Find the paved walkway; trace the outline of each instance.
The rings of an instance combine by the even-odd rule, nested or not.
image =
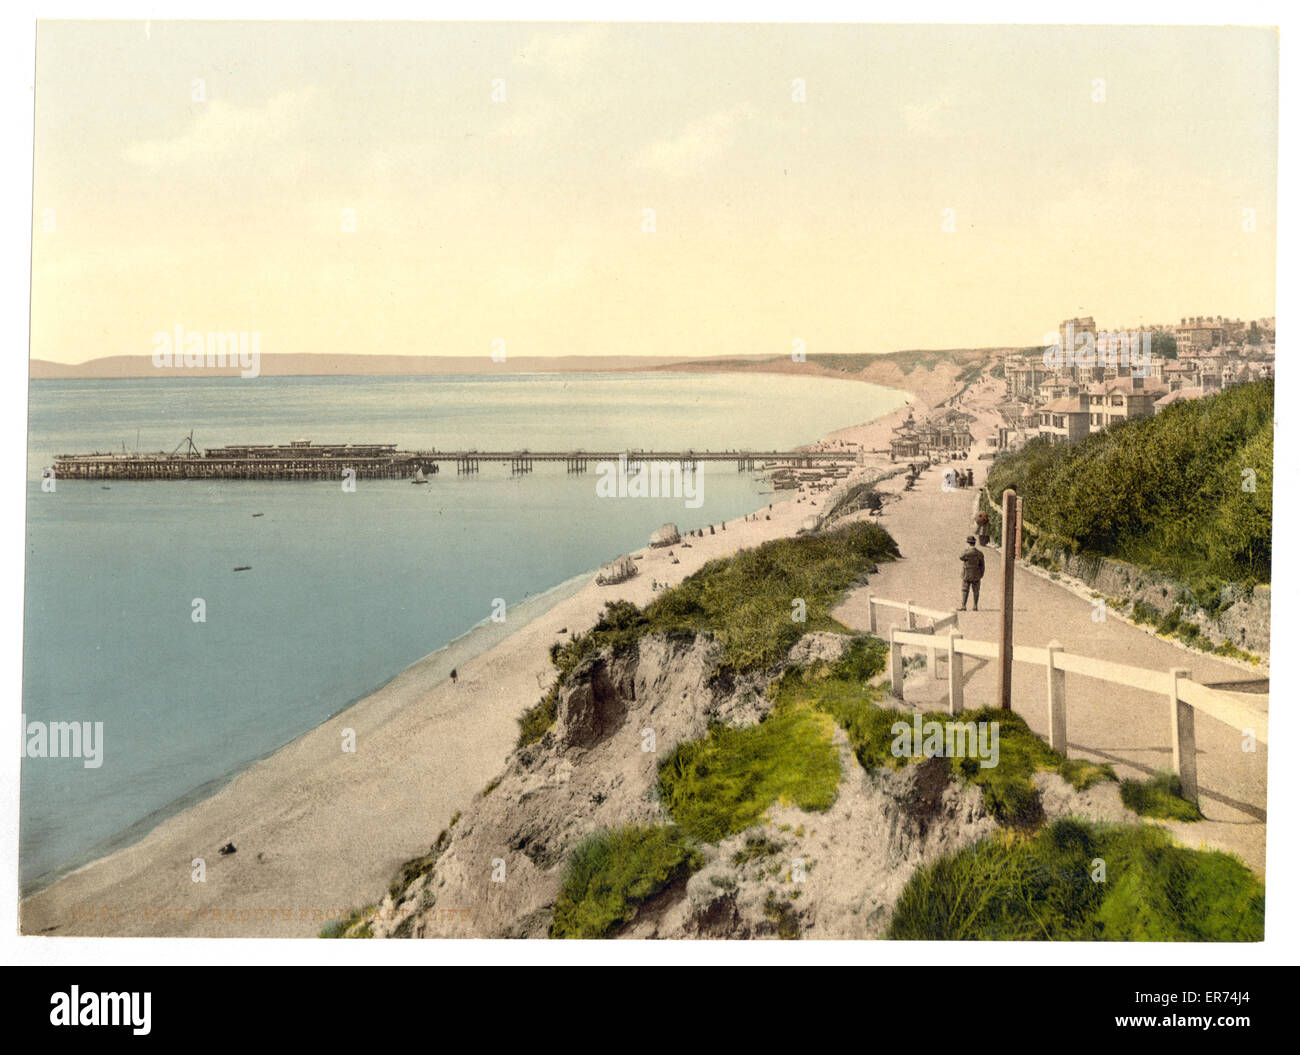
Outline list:
[[[928,468],[911,492],[886,505],[879,522],[896,538],[903,559],[882,565],[868,587],[849,594],[834,615],[855,629],[868,629],[866,593],[944,611],[960,607],[960,555],[972,530],[974,502],[990,463],[973,460],[956,464],[975,468],[976,489],[943,490],[943,466]],[[1103,622],[1093,622],[1093,602],[1018,565],[1015,588],[1015,644],[1038,648],[1056,638],[1068,652],[1161,671],[1188,669],[1193,679],[1209,686],[1261,679],[1261,675],[1160,639],[1110,613]],[[1233,851],[1262,876],[1265,863],[1267,746],[1259,744],[1253,752],[1242,751],[1242,732],[1198,712],[1195,720],[1200,807],[1207,820],[1192,824],[1164,823],[1187,846]],[[1111,762],[1121,777],[1145,778],[1172,765],[1170,708],[1167,697],[1070,674],[1066,676],[1067,732],[1070,756]],[[997,642],[1001,623],[1001,554],[993,547],[986,548],[986,573],[980,611],[959,612],[958,628],[964,637]],[[1012,706],[1039,735],[1047,735],[1047,670],[1029,663],[1014,663]],[[903,689],[907,703],[925,711],[947,707],[947,662],[939,659],[940,681],[922,667],[910,670]],[[964,658],[964,698],[967,709],[997,702],[997,661]],[[903,613],[879,608],[878,631],[884,637],[895,622],[902,626]],[[1257,707],[1267,714],[1268,696],[1260,694]],[[883,485],[901,492],[900,477]]]

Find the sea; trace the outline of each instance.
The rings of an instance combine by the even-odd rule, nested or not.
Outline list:
[[[58,454],[97,451],[171,451],[191,437],[198,448],[241,443],[395,443],[401,449],[775,449],[807,444],[838,428],[873,420],[905,404],[905,393],[859,382],[760,374],[648,373],[37,380],[30,387],[23,694],[24,723],[103,723],[100,765],[78,758],[22,758],[19,878],[25,893],[138,838],[180,808],[211,794],[244,768],[372,692],[417,660],[444,649],[448,667],[484,650],[588,581],[600,564],[646,544],[652,530],[669,521],[685,531],[738,518],[773,500],[768,481],[729,462],[701,462],[697,509],[683,497],[615,498],[597,496],[595,466],[581,476],[541,462],[527,475],[484,462],[476,475],[458,475],[450,464],[420,487],[407,480],[307,481],[55,481],[54,491],[42,489],[42,473]]]

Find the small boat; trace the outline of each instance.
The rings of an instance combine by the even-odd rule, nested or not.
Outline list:
[[[233,569],[236,572],[251,570],[251,566],[240,566]]]
[[[257,513],[252,514],[252,517],[256,518],[264,516],[264,513],[259,512]]]
[[[416,475],[410,482],[414,485],[428,484],[428,482],[423,472],[422,468],[417,468]]]

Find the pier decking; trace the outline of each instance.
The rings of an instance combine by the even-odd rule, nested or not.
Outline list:
[[[637,472],[644,463],[674,463],[689,471],[704,462],[736,464],[737,471],[826,467],[854,462],[856,453],[819,451],[571,450],[552,451],[398,450],[395,444],[318,444],[303,439],[286,445],[236,445],[199,450],[190,442],[186,452],[58,454],[53,463],[55,478],[93,480],[116,479],[155,480],[219,479],[339,479],[348,468],[359,478],[405,478],[438,473],[443,465],[454,465],[458,474],[478,474],[483,463],[508,465],[512,475],[531,473],[537,463],[563,463],[566,473],[582,474],[602,463],[618,464],[622,458],[628,472]]]

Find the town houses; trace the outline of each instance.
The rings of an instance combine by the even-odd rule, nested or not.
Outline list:
[[[1008,354],[1001,363],[1006,392],[997,444],[1000,449],[1013,449],[1039,435],[1054,442],[1071,443],[1118,422],[1151,416],[1175,402],[1198,398],[1230,386],[1273,376],[1275,348],[1275,319],[1267,318],[1246,322],[1221,316],[1183,317],[1178,324],[1100,331],[1093,317],[1078,317],[1060,322],[1054,342],[1034,352]]]

